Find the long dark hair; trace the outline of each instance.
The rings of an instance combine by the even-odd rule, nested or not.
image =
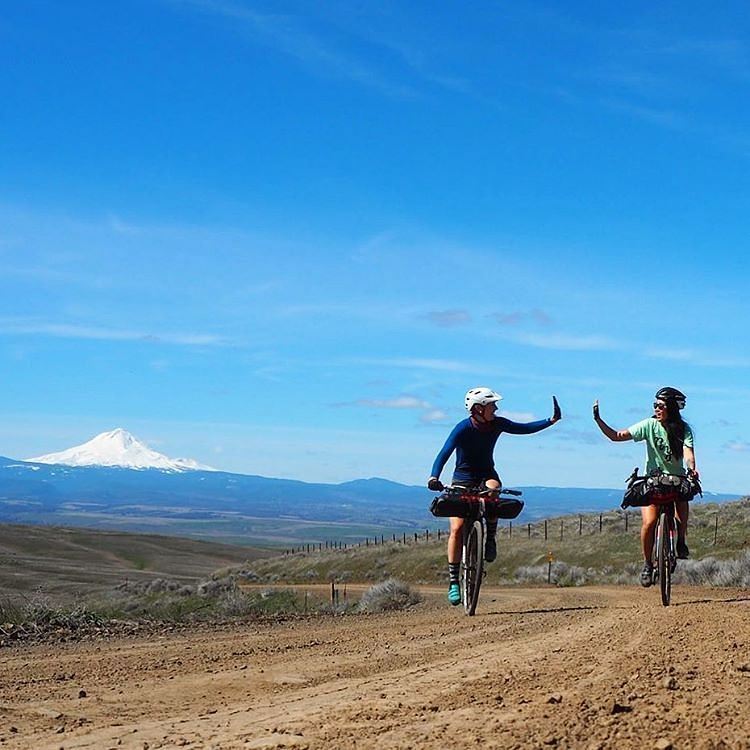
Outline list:
[[[672,454],[676,460],[682,460],[685,434],[687,423],[683,421],[676,400],[669,398],[665,401],[667,413],[667,418],[664,424],[668,436],[668,440]]]

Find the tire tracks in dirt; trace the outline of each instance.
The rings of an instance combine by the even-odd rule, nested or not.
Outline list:
[[[217,748],[440,748],[457,743],[493,748],[625,748],[662,747],[719,749],[750,748],[750,608],[743,592],[678,589],[673,607],[662,608],[656,592],[624,587],[572,589],[483,589],[478,616],[469,619],[434,596],[411,612],[315,619],[272,625],[247,624],[164,636],[149,642],[137,639],[29,647],[8,652],[0,670],[2,745],[12,748]]]

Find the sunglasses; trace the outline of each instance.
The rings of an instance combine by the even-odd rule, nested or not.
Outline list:
[[[666,404],[658,402],[654,402],[652,407],[656,410],[657,409],[664,410],[667,408]]]

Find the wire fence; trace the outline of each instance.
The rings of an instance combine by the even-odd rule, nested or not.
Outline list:
[[[567,516],[557,519],[544,519],[528,523],[498,522],[498,535],[502,538],[553,541],[563,541],[572,537],[615,532],[638,532],[640,528],[640,512],[636,509],[595,514],[580,514],[576,516]],[[385,535],[375,535],[355,541],[325,541],[301,544],[284,550],[285,555],[326,551],[344,550],[389,544],[418,544],[447,538],[449,532],[439,529],[435,530],[425,529],[424,531]],[[719,528],[719,512],[713,517],[713,546],[717,544]]]

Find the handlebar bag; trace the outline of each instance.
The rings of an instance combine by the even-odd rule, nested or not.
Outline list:
[[[440,496],[434,498],[430,507],[430,512],[437,517],[456,517],[465,518],[469,516],[471,511],[470,504],[457,498],[448,498]]]
[[[486,503],[486,514],[489,519],[515,519],[521,512],[524,506],[524,501],[514,498],[510,499],[502,498],[497,500],[493,500]]]
[[[664,496],[665,500],[670,499],[675,493],[679,495],[679,500],[691,501],[701,490],[687,477],[676,478],[672,477],[648,477],[633,481],[627,488],[621,504],[621,508],[647,506],[659,501],[660,496]],[[666,479],[671,480],[668,482],[662,481]]]
[[[429,510],[435,517],[452,517],[469,518],[474,515],[478,504],[474,502],[462,500],[458,498],[448,498],[441,496],[433,499]],[[503,498],[498,500],[492,499],[485,500],[485,514],[488,519],[514,519],[520,514],[524,506],[524,502],[516,498],[510,499]]]

